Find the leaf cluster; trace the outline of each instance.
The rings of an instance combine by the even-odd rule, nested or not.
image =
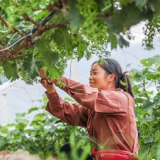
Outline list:
[[[17,113],[16,116],[15,122],[11,124],[7,124],[6,126],[0,126],[0,150],[6,150],[15,151],[19,149],[27,150],[28,151],[32,154],[36,154],[40,156],[41,158],[46,159],[46,158],[51,156],[55,157],[59,156],[59,148],[66,143],[70,141],[72,141],[72,145],[77,144],[78,144],[77,148],[74,149],[76,149],[79,147],[87,146],[88,140],[87,131],[83,128],[77,127],[73,127],[68,125],[56,118],[50,115],[48,112],[44,111],[44,107],[46,106],[46,99],[44,98],[44,104],[41,108],[36,107],[29,109],[28,112],[21,113]],[[81,138],[83,135],[83,139]],[[72,155],[75,156],[77,155]]]
[[[158,55],[157,55],[150,58],[145,59],[141,60],[141,65],[143,66],[142,70],[132,70],[132,77],[134,77],[133,91],[135,96],[135,103],[136,105],[135,112],[137,120],[137,124],[139,135],[139,140],[140,148],[139,153],[144,160],[157,159],[160,155],[160,145],[159,141],[160,137],[160,128],[159,123],[160,119],[159,115],[160,115],[160,84],[160,56]]]
[[[144,0],[140,1],[136,0],[129,1],[119,0],[106,0],[89,0],[85,1],[81,0],[66,0],[62,1],[58,0],[39,0],[22,1],[18,0],[1,0],[0,13],[0,22],[0,65],[3,70],[4,76],[13,81],[20,78],[26,82],[31,84],[33,81],[37,81],[38,71],[40,67],[45,66],[48,70],[48,75],[51,77],[57,77],[63,74],[63,72],[66,67],[67,61],[76,57],[79,61],[83,57],[90,58],[94,53],[100,57],[109,55],[108,48],[111,45],[111,49],[115,49],[119,46],[121,48],[130,46],[128,40],[134,38],[128,29],[144,20],[146,23],[146,28],[144,31],[146,36],[142,43],[149,49],[153,49],[153,41],[156,34],[159,33],[159,7],[159,0],[152,1],[150,0]]]

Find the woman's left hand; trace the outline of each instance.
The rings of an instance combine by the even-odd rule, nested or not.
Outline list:
[[[39,77],[42,78],[48,79],[46,76],[46,69],[47,68],[43,67],[41,69],[40,67],[39,73]]]

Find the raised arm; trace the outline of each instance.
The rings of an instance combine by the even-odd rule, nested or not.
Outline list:
[[[86,127],[87,125],[88,113],[88,109],[85,109],[87,108],[81,106],[80,104],[76,103],[69,103],[60,98],[56,91],[53,93],[49,93],[51,94],[46,93],[47,96],[49,100],[46,107],[46,110],[50,113],[56,117],[69,124],[75,126],[79,126]]]
[[[115,89],[114,91],[110,91],[98,90],[97,88],[93,88],[87,85],[85,85],[67,78],[66,77],[62,77],[62,81],[64,82],[65,86],[64,88],[60,88],[62,89],[66,92],[72,97],[79,103],[83,106],[87,108],[96,112],[110,114],[118,115],[122,115],[126,114],[129,103],[125,103],[129,101],[128,99],[130,99],[130,107],[134,108],[134,102],[132,97],[128,94],[124,94],[124,92],[119,89]]]
[[[132,97],[123,93],[124,92],[119,89],[111,90],[102,90],[88,86],[72,80],[65,77],[62,77],[62,80],[65,85],[65,87],[61,88],[77,101],[81,106],[86,107],[86,108],[95,112],[108,114],[112,115],[116,115],[123,116],[127,113],[129,105],[129,100],[130,102],[130,109],[132,109],[133,111],[134,105],[134,101]],[[47,93],[53,93],[55,92],[55,88],[53,84],[51,85],[48,84],[48,80],[44,80],[46,81],[42,82],[43,86],[47,89]],[[56,83],[57,86],[59,86],[54,79],[53,83]]]

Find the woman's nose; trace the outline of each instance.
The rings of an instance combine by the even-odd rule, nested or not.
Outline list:
[[[92,79],[94,78],[92,77],[94,76],[90,75],[89,80]]]

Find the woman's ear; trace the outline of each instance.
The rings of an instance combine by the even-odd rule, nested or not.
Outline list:
[[[110,74],[109,76],[108,74],[108,80],[109,82],[113,82],[115,79],[115,75],[114,74]]]

